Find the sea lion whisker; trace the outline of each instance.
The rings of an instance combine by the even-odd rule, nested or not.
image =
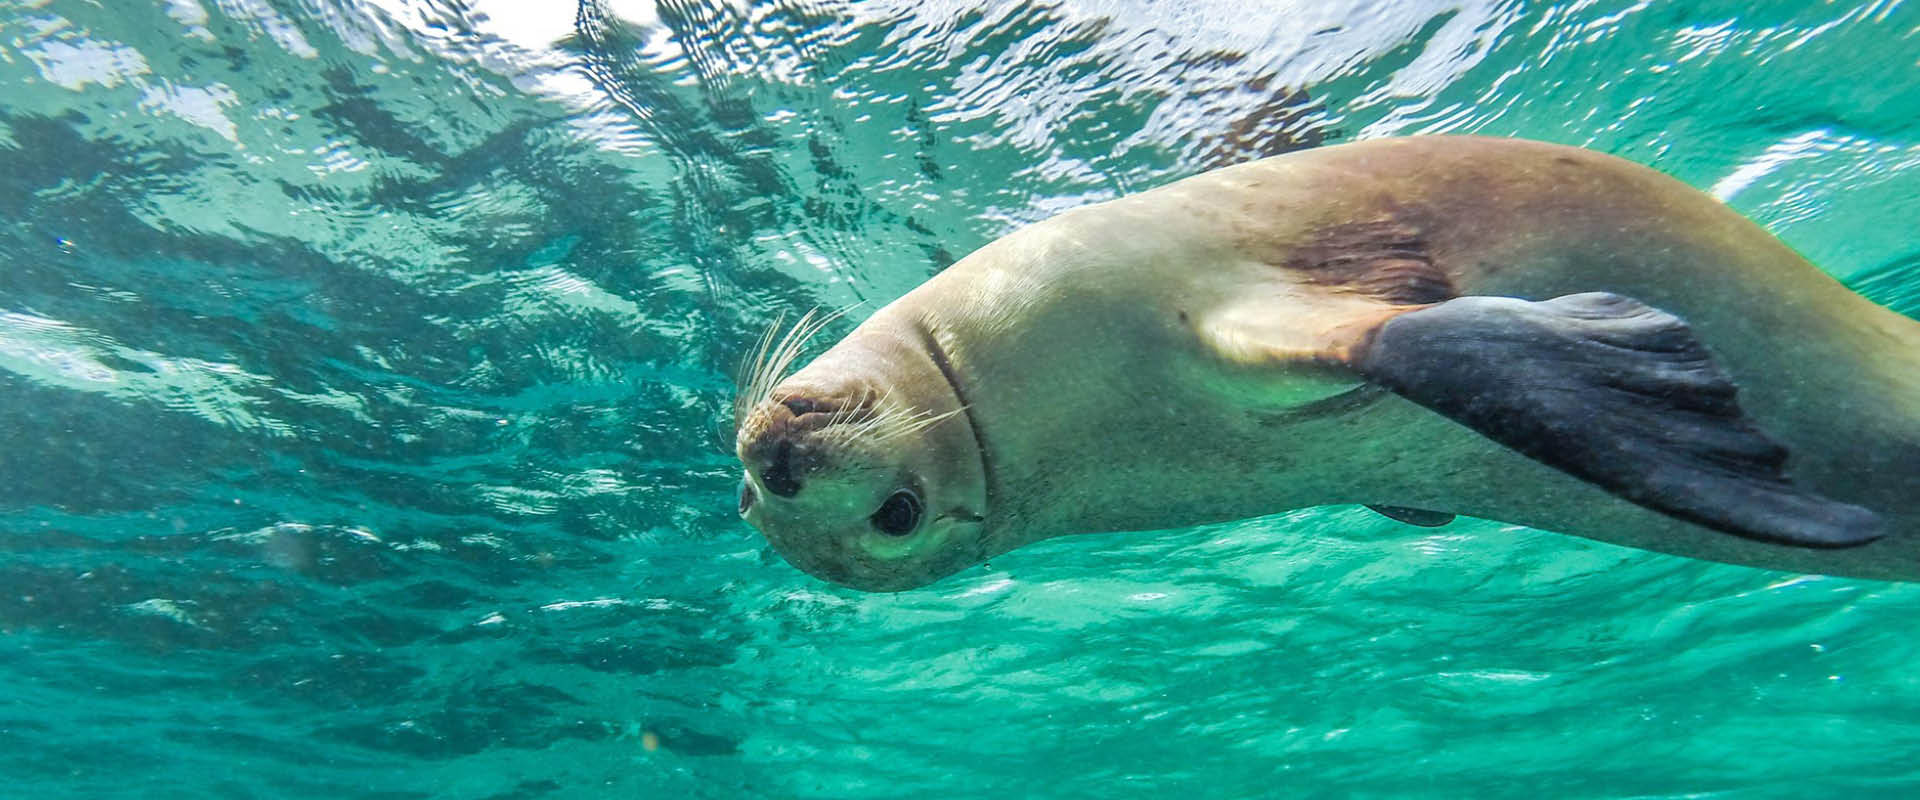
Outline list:
[[[855,303],[828,313],[818,315],[818,308],[809,310],[783,339],[775,357],[763,374],[761,390],[757,395],[756,404],[769,400],[780,376],[786,375],[788,369],[799,356],[806,345],[826,327],[859,305]]]
[[[886,433],[889,439],[909,434],[921,427],[933,415],[929,412],[924,410],[916,410],[910,413],[903,413],[892,419]]]
[[[867,416],[849,432],[856,437],[863,437],[869,435],[887,425],[897,412],[891,402],[894,390],[892,386],[888,386],[878,399],[872,401],[865,409]]]
[[[810,337],[817,309],[810,309],[784,334],[769,360],[763,367],[755,400],[756,405],[769,399],[778,375],[785,373],[787,368],[797,356],[805,340]]]
[[[859,422],[827,427],[824,433],[836,441],[843,442],[853,442],[871,436],[891,423],[891,412],[878,412]]]
[[[816,319],[817,308],[808,311],[779,337],[777,344],[762,352],[752,379],[742,397],[745,401],[738,412],[742,415],[747,411],[769,400],[779,377],[785,373],[805,344],[831,317]],[[774,341],[773,333],[784,318],[782,314],[769,329],[764,341]]]
[[[770,401],[781,378],[787,374],[808,343],[829,325],[861,304],[854,303],[822,315],[818,307],[809,310],[780,335],[784,314],[779,314],[762,335],[751,359],[736,378],[737,391],[734,403],[734,424],[737,431],[753,408]],[[856,407],[842,407],[829,416],[828,425],[843,423],[861,410]]]
[[[901,416],[893,421],[890,428],[873,437],[880,442],[888,442],[920,434],[938,424],[963,412],[965,408],[961,407],[937,414],[923,410]]]
[[[843,444],[859,441],[885,442],[897,437],[920,422],[925,412],[910,411],[894,405],[890,402],[893,390],[890,386],[886,393],[878,400],[866,406],[852,409],[847,416],[849,421],[854,414],[865,413],[865,417],[856,422],[850,421],[822,426],[820,433],[830,441]]]
[[[883,435],[900,427],[909,424],[920,412],[913,409],[890,405],[883,405],[873,414],[867,431],[876,435]]]
[[[869,436],[874,441],[880,443],[891,441],[899,436],[902,431],[911,426],[915,416],[904,414],[894,414],[875,425]]]
[[[937,414],[931,414],[916,424],[906,433],[910,435],[921,433],[947,420],[960,415],[967,410],[967,406],[960,406],[948,411]]]
[[[776,334],[785,318],[785,312],[780,312],[760,337],[755,348],[748,356],[744,357],[735,374],[736,393],[734,401],[734,420],[736,427],[740,424],[747,410],[757,403],[764,378],[763,369],[769,357]]]
[[[880,433],[884,431],[889,422],[888,418],[875,418],[867,421],[858,426],[847,430],[845,438],[850,441],[871,438],[879,438]]]
[[[810,311],[782,335],[775,337],[785,318],[784,313],[777,317],[763,338],[763,346],[757,356],[753,374],[746,388],[740,397],[741,402],[737,413],[741,418],[754,407],[765,401],[771,392],[773,379],[783,368],[782,364],[790,343],[798,329],[807,324],[812,312]]]

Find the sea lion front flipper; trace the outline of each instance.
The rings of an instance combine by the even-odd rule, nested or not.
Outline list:
[[[1859,546],[1882,536],[1875,513],[1816,495],[1791,484],[1782,473],[1787,451],[1760,431],[1735,402],[1736,387],[1681,319],[1628,298],[1606,293],[1584,293],[1537,302],[1501,297],[1467,296],[1393,316],[1348,356],[1353,367],[1365,377],[1517,451],[1649,509],[1735,535],[1772,543],[1822,548]]]

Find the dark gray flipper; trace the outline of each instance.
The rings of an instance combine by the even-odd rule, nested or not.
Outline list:
[[[1625,297],[1604,293],[1584,293],[1538,302],[1496,297],[1463,297],[1396,317],[1380,327],[1355,364],[1363,375],[1504,445],[1644,507],[1734,535],[1773,543],[1820,548],[1851,547],[1881,537],[1879,518],[1870,510],[1821,497],[1790,484],[1782,471],[1788,453],[1744,416],[1735,399],[1736,388],[1681,319]]]
[[[1398,506],[1366,504],[1367,508],[1388,518],[1407,524],[1422,527],[1440,527],[1451,523],[1455,518],[1454,514]]]

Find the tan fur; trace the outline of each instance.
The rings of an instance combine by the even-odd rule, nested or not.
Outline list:
[[[967,432],[889,456],[929,464],[982,462],[984,524],[940,533],[938,546],[890,562],[867,546],[852,585],[906,589],[1025,543],[1067,533],[1188,526],[1337,502],[1395,505],[1499,519],[1646,549],[1761,567],[1905,580],[1920,579],[1920,325],[1857,297],[1761,229],[1711,198],[1652,170],[1597,153],[1531,142],[1465,137],[1377,140],[1312,150],[1218,170],[1155,190],[1063,214],[989,244],[873,316],[834,350],[787,382],[816,392],[926,382],[938,371],[892,372],[862,342],[933,342],[967,398]],[[1792,451],[1788,472],[1798,484],[1885,515],[1892,535],[1851,551],[1812,551],[1741,540],[1646,511],[1525,458],[1398,396],[1363,391],[1338,365],[1383,319],[1458,294],[1537,298],[1610,290],[1684,317],[1734,377],[1749,415]],[[798,563],[861,542],[860,526],[769,506],[754,521]],[[952,410],[929,400],[928,414]]]

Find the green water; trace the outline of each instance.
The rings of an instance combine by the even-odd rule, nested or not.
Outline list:
[[[1204,529],[1056,539],[911,594],[864,596],[807,579],[735,518],[728,415],[734,366],[775,315],[862,302],[857,318],[1017,224],[1268,151],[1401,133],[1474,132],[1582,144],[1653,165],[1720,196],[1871,297],[1920,314],[1920,11],[1902,3],[1273,3],[625,2],[170,0],[158,3],[0,0],[0,795],[26,797],[744,798],[1058,797],[1896,797],[1920,795],[1919,587],[1774,573],[1689,561],[1482,522],[1415,530],[1354,508],[1323,509]]]

